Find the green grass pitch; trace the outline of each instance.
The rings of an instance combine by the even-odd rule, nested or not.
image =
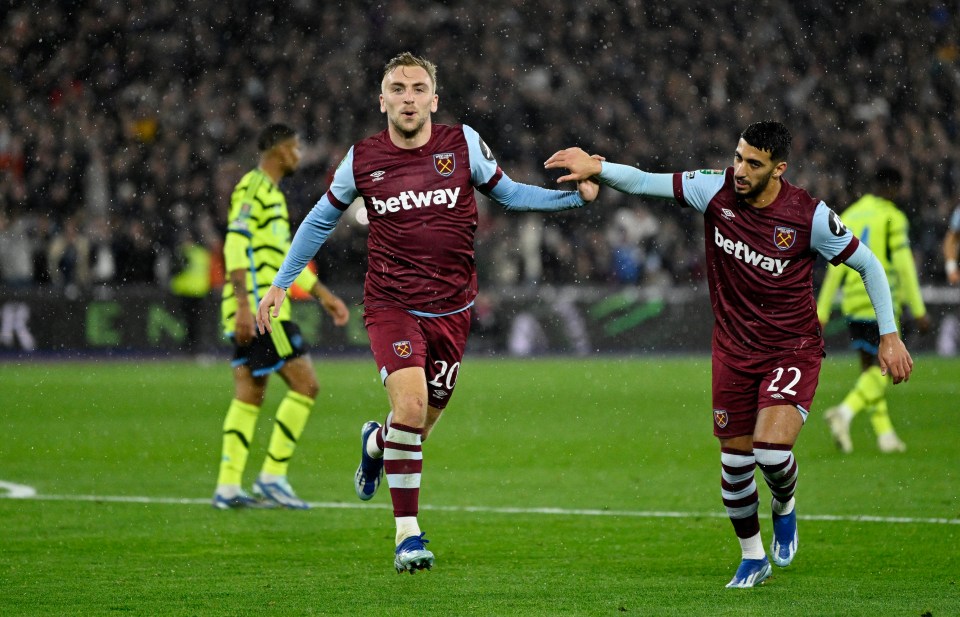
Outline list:
[[[309,511],[215,511],[208,504],[215,480],[223,417],[233,388],[226,360],[210,366],[174,361],[0,362],[0,487],[29,486],[38,492],[33,499],[0,498],[0,615],[778,615],[960,615],[960,477],[957,403],[960,390],[960,361],[920,356],[912,381],[888,391],[892,417],[909,450],[901,455],[879,455],[865,416],[854,424],[855,453],[842,457],[831,443],[821,410],[839,399],[858,374],[853,356],[837,355],[826,360],[813,412],[798,442],[800,547],[796,561],[755,590],[724,589],[739,561],[739,549],[719,499],[719,451],[711,432],[708,358],[466,359],[453,403],[426,445],[420,520],[438,560],[433,571],[401,576],[393,572],[393,526],[386,486],[369,504],[357,501],[352,489],[361,422],[384,417],[386,398],[369,358],[316,358],[323,388],[289,474],[300,495],[318,506]],[[275,378],[259,422],[246,480],[258,470],[283,384]],[[769,493],[760,481],[763,542],[770,542]]]

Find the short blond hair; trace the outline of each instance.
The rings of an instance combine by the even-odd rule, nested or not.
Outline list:
[[[435,64],[424,58],[415,55],[410,52],[403,52],[390,60],[384,67],[383,75],[381,80],[381,84],[393,70],[399,67],[412,66],[421,67],[427,72],[433,86],[435,94],[437,90],[437,69]]]

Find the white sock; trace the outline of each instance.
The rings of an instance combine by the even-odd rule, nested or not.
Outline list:
[[[790,514],[793,510],[795,506],[795,497],[791,497],[789,501],[785,503],[780,503],[775,497],[772,501],[772,508],[773,512],[781,516]]]
[[[762,559],[765,555],[765,551],[762,542],[761,535],[759,532],[749,538],[738,538],[741,546],[742,554],[742,559]]]
[[[396,544],[398,545],[407,538],[413,536],[419,536],[421,533],[416,516],[412,516],[410,517],[397,517],[395,518],[397,530],[396,535]]]
[[[840,415],[845,421],[850,422],[853,418],[855,414],[851,408],[846,404],[841,403],[837,408]]]
[[[367,455],[373,458],[382,458],[384,452],[377,444],[376,440],[377,434],[381,432],[385,435],[389,428],[392,421],[393,411],[391,410],[387,415],[385,422],[385,426],[369,435],[366,444],[366,451]]]
[[[383,458],[384,451],[378,447],[376,437],[379,430],[373,432],[369,435],[365,446],[367,455],[373,458]]]
[[[262,483],[268,484],[275,483],[285,478],[285,476],[278,476],[273,474],[269,474],[264,472],[260,472],[258,478]]]
[[[231,485],[221,484],[216,487],[215,494],[223,498],[227,499],[231,499],[237,496],[240,492],[240,485]]]

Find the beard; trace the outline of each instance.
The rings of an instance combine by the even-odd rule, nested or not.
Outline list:
[[[755,197],[762,193],[768,186],[773,173],[772,171],[745,192],[737,192],[737,196],[741,199],[750,199]]]

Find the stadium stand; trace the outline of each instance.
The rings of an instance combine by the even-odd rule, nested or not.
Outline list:
[[[880,161],[895,161],[909,179],[904,205],[913,225],[921,281],[942,281],[939,240],[960,192],[960,18],[948,4],[895,1],[851,9],[835,1],[671,3],[526,1],[522,14],[512,0],[445,5],[413,1],[324,3],[307,0],[260,2],[78,0],[5,10],[0,60],[0,281],[5,285],[70,290],[89,285],[158,284],[168,279],[179,230],[187,225],[217,253],[231,188],[256,155],[246,149],[259,125],[278,119],[300,128],[307,146],[304,170],[285,187],[296,224],[326,188],[332,170],[354,140],[382,129],[382,118],[367,98],[385,60],[408,48],[440,63],[440,97],[458,101],[463,117],[436,116],[439,122],[466,122],[481,131],[504,166],[525,183],[553,184],[540,163],[560,147],[575,145],[645,169],[668,171],[729,164],[731,137],[750,121],[775,116],[792,128],[796,142],[789,177],[840,210],[865,188]],[[625,200],[607,191],[600,206],[543,221],[537,214],[509,223],[495,207],[483,202],[477,257],[486,284],[562,283],[682,285],[702,278],[698,219],[675,207]],[[327,283],[357,283],[365,266],[362,224],[340,228],[324,250],[356,255],[328,271],[318,262]],[[84,242],[64,243],[64,232]]]

